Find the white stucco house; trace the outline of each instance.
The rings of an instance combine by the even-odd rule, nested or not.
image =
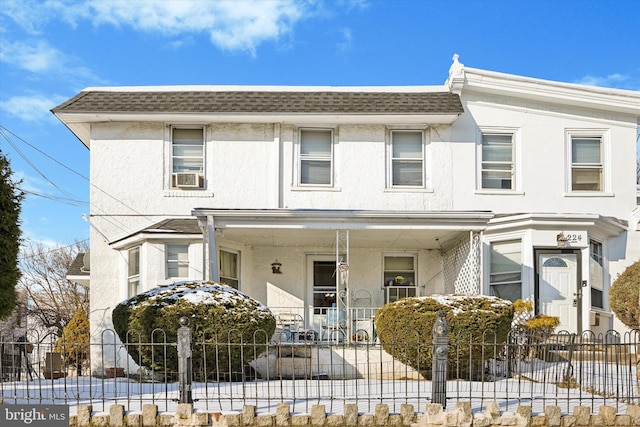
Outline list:
[[[608,288],[617,275],[640,257],[636,176],[636,142],[640,113],[640,92],[562,83],[465,67],[455,56],[444,85],[407,87],[239,87],[235,86],[91,87],[51,110],[90,151],[91,249],[91,322],[95,337],[111,325],[111,309],[122,300],[163,283],[189,279],[209,279],[228,283],[269,306],[273,311],[299,314],[303,328],[321,331],[334,304],[345,329],[372,332],[371,311],[357,309],[377,306],[404,296],[443,293],[490,294],[513,300],[520,298],[535,301],[536,312],[560,316],[562,329],[574,332],[618,328],[608,306]]]

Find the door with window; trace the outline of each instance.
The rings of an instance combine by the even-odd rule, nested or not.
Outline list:
[[[540,253],[538,257],[539,297],[539,307],[542,314],[559,317],[560,324],[556,331],[565,330],[572,333],[580,333],[578,319],[581,300],[577,276],[577,255],[573,253]]]
[[[307,264],[308,306],[310,323],[309,327],[317,331],[321,330],[322,326],[326,324],[328,316],[335,316],[341,303],[338,301],[339,297],[335,273],[336,269],[336,262],[334,256],[309,256]]]

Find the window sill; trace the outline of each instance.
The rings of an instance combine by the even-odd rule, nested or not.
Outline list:
[[[421,188],[401,187],[392,187],[390,188],[386,188],[385,187],[384,192],[393,193],[408,193],[406,192],[413,193],[434,193],[434,192],[433,188],[419,187]]]
[[[290,191],[309,191],[316,192],[320,191],[333,192],[342,192],[341,187],[335,187],[313,186],[292,186]]]
[[[524,191],[514,190],[508,190],[488,189],[477,189],[479,190],[475,190],[475,194],[480,195],[491,195],[512,196],[524,196],[525,192]]]
[[[172,189],[168,190],[163,190],[163,197],[168,197],[189,198],[210,198],[214,197],[214,193],[212,191],[202,190],[177,190]]]
[[[582,192],[565,192],[564,195],[566,197],[615,197],[615,193],[601,192],[595,192],[586,191]]]

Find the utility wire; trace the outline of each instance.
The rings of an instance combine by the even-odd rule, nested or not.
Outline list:
[[[14,149],[21,156],[23,160],[31,166],[43,179],[49,183],[55,188],[67,196],[72,197],[72,195],[65,190],[60,187],[51,180],[30,161],[27,157],[13,142],[6,134],[4,131],[4,126],[0,131],[0,133],[5,139]]]
[[[90,179],[69,167],[47,154],[5,127],[0,124],[0,133],[5,139],[19,154],[22,158],[48,182],[60,191],[70,197],[65,198],[32,191],[22,190],[26,193],[75,206],[79,206],[89,204],[92,210],[97,211],[102,211],[103,214],[98,213],[98,217],[125,233],[129,233],[133,232],[130,227],[113,217],[108,217],[102,209],[91,203],[73,199],[72,195],[62,189],[50,180],[30,161],[26,157],[7,135],[7,133],[69,171],[89,182],[90,186],[135,213],[135,216],[145,218],[151,222],[154,218],[138,211],[121,200],[105,191],[91,182]],[[95,225],[90,223],[95,230],[105,238],[106,237]],[[53,251],[70,247],[76,245],[73,244],[66,247],[54,249]],[[86,239],[79,243],[90,240]]]
[[[73,206],[83,206],[89,204],[89,202],[68,198],[61,197],[48,194],[25,189],[18,187],[23,193],[51,200],[56,201],[67,204]]]
[[[7,135],[10,134],[18,140],[30,147],[69,171],[89,182],[90,186],[136,214],[136,215],[152,221],[152,218],[136,210],[118,198],[113,196],[101,188],[90,182],[90,179],[55,159],[5,127],[0,124],[0,133],[5,139],[19,154],[22,158],[48,182],[63,193],[70,197],[67,199],[63,199],[57,200],[65,203],[72,204],[74,199],[72,195],[63,190],[46,177],[21,151]],[[34,191],[33,195],[50,199],[55,200],[54,196],[48,196],[41,193],[37,194]],[[97,210],[97,207],[89,202],[91,208]],[[131,230],[122,230],[126,232]],[[85,202],[76,201],[82,203],[87,203]]]
[[[90,238],[86,238],[86,239],[81,240],[71,244],[65,246],[57,247],[45,252],[40,253],[44,255],[45,255],[62,250],[74,247],[86,242],[89,242]],[[18,256],[22,259],[34,258],[34,256],[26,256],[21,250]]]
[[[6,132],[12,135],[19,140],[40,153],[51,160],[58,164],[64,168],[77,175],[87,181],[90,181],[89,178],[83,175],[62,163],[56,159],[39,149],[35,146],[31,144],[27,141],[14,133],[5,127],[0,124],[0,129],[4,132]],[[7,137],[3,134],[7,140],[13,146]]]

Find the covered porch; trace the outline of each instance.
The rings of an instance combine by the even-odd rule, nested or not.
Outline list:
[[[268,210],[199,208],[192,211],[203,233],[203,279],[225,283],[227,264],[226,251],[234,252],[240,290],[268,306],[278,320],[278,339],[285,342],[304,341],[346,341],[360,343],[375,341],[376,332],[373,320],[376,310],[386,303],[408,296],[418,296],[439,293],[480,294],[480,235],[494,214],[486,211],[440,212],[279,209]]]

